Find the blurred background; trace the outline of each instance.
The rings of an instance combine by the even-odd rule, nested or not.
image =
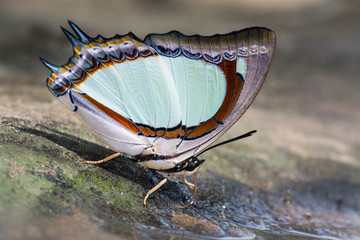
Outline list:
[[[207,161],[203,171],[203,189],[198,204],[205,202],[205,191],[211,188],[211,176],[215,175],[245,185],[251,189],[257,189],[276,194],[279,199],[298,198],[301,203],[293,208],[268,202],[272,209],[281,213],[285,220],[294,223],[293,228],[303,232],[342,238],[360,239],[360,46],[360,1],[341,0],[293,0],[289,1],[275,0],[183,0],[69,1],[50,0],[16,1],[2,0],[0,4],[0,117],[3,123],[18,119],[45,124],[49,121],[66,122],[83,129],[76,117],[46,90],[45,81],[50,73],[40,62],[39,57],[43,57],[50,62],[59,65],[66,63],[72,54],[71,46],[59,26],[70,29],[67,23],[68,19],[74,22],[90,36],[94,37],[98,34],[109,37],[131,31],[141,38],[150,33],[164,33],[174,29],[186,34],[211,35],[217,33],[224,33],[252,26],[262,26],[272,29],[277,34],[277,49],[266,81],[255,102],[244,116],[222,139],[233,137],[253,129],[260,131],[253,137],[206,154]],[[97,142],[92,136],[79,134],[82,130],[69,134]]]

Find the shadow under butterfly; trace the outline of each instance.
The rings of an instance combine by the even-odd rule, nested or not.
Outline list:
[[[56,66],[40,59],[52,72],[47,81],[47,86],[51,93],[75,113],[84,124],[117,153],[99,161],[85,161],[89,163],[103,163],[123,154],[137,162],[150,171],[161,173],[164,177],[154,188],[149,191],[144,199],[145,206],[148,196],[162,186],[167,181],[166,174],[182,174],[185,184],[195,188],[193,198],[185,207],[192,203],[196,193],[196,172],[206,160],[199,160],[198,156],[204,152],[217,146],[249,136],[256,130],[207,148],[212,143],[227,131],[243,114],[254,100],[266,77],[274,53],[276,40],[274,31],[261,27],[253,27],[225,34],[218,34],[211,36],[203,36],[197,35],[187,36],[175,30],[165,34],[149,34],[143,41],[132,33],[106,38],[100,35],[94,38],[87,36],[79,27],[69,21],[70,25],[77,37],[62,29],[73,45],[74,54],[65,65]],[[195,184],[187,182],[186,175],[194,174]]]

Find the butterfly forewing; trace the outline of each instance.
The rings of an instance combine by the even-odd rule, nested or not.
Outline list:
[[[193,102],[199,112],[202,110],[206,104],[212,106],[216,105],[217,110],[208,118],[199,119],[199,124],[187,131],[184,135],[180,137],[180,145],[178,145],[178,153],[189,152],[189,148],[193,150],[192,154],[200,151],[218,138],[232,126],[243,114],[253,101],[257,94],[267,74],[275,48],[275,35],[270,29],[255,27],[227,34],[205,37],[197,35],[193,36],[186,36],[176,32],[171,32],[167,34],[153,34],[148,36],[145,40],[145,42],[156,49],[158,53],[174,62],[176,58],[185,58],[190,59],[194,62],[204,62],[204,68],[211,66],[215,67],[218,71],[214,72],[211,79],[206,75],[194,78],[186,78],[185,81],[195,82],[204,81],[206,86],[210,84],[214,84],[212,90],[207,89],[206,87],[202,88],[206,96],[204,103],[197,102]],[[191,101],[196,97],[183,91],[183,102]],[[220,106],[213,102],[222,98]],[[190,112],[191,108],[183,108],[181,109]],[[165,37],[176,35],[177,38],[171,37]]]

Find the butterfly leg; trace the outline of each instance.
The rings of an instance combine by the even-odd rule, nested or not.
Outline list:
[[[145,197],[144,200],[144,205],[146,205],[146,201],[149,196],[154,192],[159,189],[162,185],[166,183],[167,179],[165,177],[163,180],[159,182],[156,186],[149,191],[148,192]]]
[[[186,173],[183,175],[183,179],[185,183],[185,185],[186,183],[189,187],[194,188],[195,185],[189,182],[188,182],[186,178],[187,174]]]
[[[111,155],[101,160],[95,161],[85,161],[85,163],[92,164],[98,164],[106,162],[111,160],[119,156],[122,153],[117,152],[117,153]]]
[[[190,202],[184,206],[175,205],[176,208],[185,208],[189,206],[194,200],[196,195],[197,185],[197,180],[196,173],[194,173],[194,181],[195,179],[194,184],[194,193],[192,198]]]

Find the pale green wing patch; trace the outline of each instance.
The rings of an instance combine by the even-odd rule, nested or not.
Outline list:
[[[225,97],[225,85],[226,87],[225,77],[220,68],[213,64],[209,64],[204,61],[189,59],[184,56],[180,56],[175,58],[160,57],[169,68],[175,83],[177,93],[179,98],[182,117],[182,125],[189,127],[196,126],[214,116],[220,107]]]
[[[179,106],[179,100],[172,76],[166,66],[156,57],[149,57],[132,61],[125,61],[121,63],[115,63],[103,69],[99,69],[92,74],[83,82],[78,86],[81,90],[96,100],[114,111],[136,123],[142,124],[156,128],[173,127],[179,124],[181,120],[181,112]]]

